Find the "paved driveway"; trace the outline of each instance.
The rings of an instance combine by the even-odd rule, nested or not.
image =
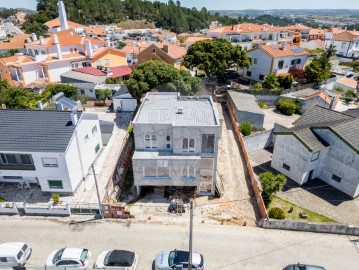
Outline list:
[[[282,192],[276,195],[282,198],[305,208],[331,218],[341,223],[348,224],[359,225],[359,197],[352,199],[350,197],[322,181],[317,179],[300,186],[290,179],[288,179],[287,183]],[[269,150],[264,149],[253,152],[249,154],[255,174],[258,175],[263,172],[272,171],[278,173],[274,169],[270,167],[272,152]]]

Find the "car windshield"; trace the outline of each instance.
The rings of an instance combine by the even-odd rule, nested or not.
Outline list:
[[[17,255],[17,259],[20,260],[23,255],[23,253],[24,252],[20,251],[19,252]]]
[[[168,258],[169,264],[169,266],[177,265],[184,262],[188,262],[189,256],[189,252],[183,251],[171,251],[169,255],[169,260]]]
[[[84,249],[80,257],[80,261],[83,263],[84,263],[86,259],[88,254],[88,250],[86,249]]]
[[[65,249],[61,249],[57,251],[54,256],[53,260],[53,264],[56,264],[57,261],[58,263],[59,259],[60,261],[64,250]]]
[[[24,252],[28,249],[28,245],[26,244],[24,244],[22,248],[23,253]]]

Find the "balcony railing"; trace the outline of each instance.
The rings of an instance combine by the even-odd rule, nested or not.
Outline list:
[[[32,164],[26,165],[28,164],[0,164],[0,170],[36,170],[35,166]]]

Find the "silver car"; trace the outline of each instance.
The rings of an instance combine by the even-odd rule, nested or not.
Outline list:
[[[156,256],[155,263],[155,269],[158,270],[171,270],[179,268],[184,270],[188,269],[189,253],[188,251],[172,250],[174,251],[165,252],[161,252]],[[195,270],[204,270],[204,265],[205,267],[203,255],[199,253],[192,253],[192,269]]]

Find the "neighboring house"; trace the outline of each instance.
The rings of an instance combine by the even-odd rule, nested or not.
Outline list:
[[[290,68],[294,68],[303,69],[307,60],[308,52],[304,49],[298,47],[298,46],[290,44],[278,44],[276,45],[264,45],[253,49],[248,52],[248,54],[252,59],[252,64],[250,68],[244,71],[244,76],[252,80],[257,81],[264,81],[265,76],[271,72],[277,75],[286,74],[289,72]]]
[[[112,96],[113,106],[113,110],[116,112],[123,112],[121,111],[128,112],[132,112],[136,110],[137,106],[137,100],[132,97],[128,90],[127,86],[125,85],[121,85]]]
[[[103,47],[94,51],[92,58],[92,66],[95,67],[103,66],[104,67],[114,67],[127,65],[127,58],[126,53],[125,53],[121,50],[108,47]]]
[[[107,35],[107,33],[104,27],[92,26],[94,27],[85,27],[84,29],[84,33],[87,35],[85,36],[94,37],[101,37],[105,38]]]
[[[165,40],[173,44],[175,44],[177,41],[177,34],[173,32],[164,32]]]
[[[26,54],[25,56],[18,55],[6,58],[0,58],[0,62],[1,76],[8,81],[11,85],[29,88],[33,87],[43,88],[48,82],[61,82],[60,75],[75,68],[88,67],[92,65],[94,57],[98,57],[96,51],[105,45],[104,40],[97,38],[91,38],[73,35],[62,35],[60,36],[54,35],[47,38],[40,37],[39,40],[33,37],[34,42],[29,42],[25,44]]]
[[[315,106],[309,110],[300,118],[295,123],[293,127],[274,132],[275,138],[274,150],[273,152],[271,166],[296,182],[301,185],[316,178],[318,178],[354,198],[359,195],[359,118],[318,106]]]
[[[325,47],[325,43],[324,41],[319,39],[314,39],[316,40],[311,40],[307,42],[301,43],[300,46],[301,48],[309,50],[323,49],[324,51]]]
[[[316,29],[312,28],[314,29],[310,29],[308,36],[307,41],[316,40],[318,39],[324,41],[325,39],[326,34],[326,30],[320,29]]]
[[[323,91],[316,90],[311,88],[307,88],[302,90],[291,92],[290,93],[281,95],[281,97],[288,98],[294,100],[299,100],[302,107],[301,112],[302,115],[312,107],[316,105],[318,105],[322,107],[331,109],[335,109],[336,106],[339,100],[339,98],[335,99],[330,96]]]
[[[207,31],[207,37],[212,38],[224,38],[230,41],[234,45],[240,45],[245,50],[249,50],[256,46],[268,44],[276,44],[278,39],[280,38],[281,29],[276,27],[265,24],[262,25],[249,23],[244,23],[236,25],[221,27],[222,28],[211,29]],[[289,42],[293,41],[293,36],[287,40]]]
[[[212,38],[204,37],[188,37],[185,42],[186,46],[186,50],[187,49],[193,44],[198,41],[207,40]]]
[[[144,63],[146,61],[151,60],[155,60],[162,61],[173,66],[178,69],[180,69],[182,65],[183,59],[187,52],[185,48],[172,44],[165,42],[156,42],[158,43],[153,43],[148,46],[140,51],[137,56],[138,64]]]
[[[308,38],[311,28],[305,25],[298,23],[297,24],[288,26],[282,27],[282,29],[285,29],[289,31],[298,32],[300,35],[300,39],[304,41],[308,41]]]
[[[333,90],[334,89],[338,87],[341,87],[345,92],[349,90],[356,92],[358,88],[358,81],[350,78],[342,77],[344,78],[339,79],[335,82]]]
[[[173,187],[177,189],[184,187],[191,187],[196,189],[196,194],[203,194],[210,195],[215,193],[218,150],[218,143],[221,136],[221,127],[216,106],[210,96],[201,96],[193,97],[182,96],[178,93],[148,92],[133,121],[133,127],[135,143],[135,152],[132,159],[134,178],[134,184],[139,195],[142,187],[150,186],[155,187]]]
[[[238,123],[240,123],[248,121],[252,123],[254,130],[258,130],[263,128],[265,114],[264,113],[257,103],[255,97],[252,95],[243,93],[239,93],[234,91],[227,91],[228,100],[234,115]]]
[[[55,19],[45,23],[44,25],[48,27],[49,27],[48,32],[51,33],[60,31],[65,30],[71,29],[77,33],[83,33],[86,26],[70,21],[67,21],[68,27],[63,29],[61,26],[61,22],[59,17]]]
[[[0,43],[0,54],[4,54],[10,51],[11,50],[17,50],[21,53],[25,53],[25,41],[27,41],[31,36],[31,34],[19,34],[17,35],[16,35],[9,40],[3,41],[5,42]]]
[[[18,182],[38,184],[43,192],[51,192],[71,194],[75,192],[80,183],[86,176],[91,165],[99,154],[102,147],[101,132],[97,115],[83,112],[61,111],[29,110],[14,110],[6,109],[0,111],[0,121],[2,126],[0,133],[0,182],[7,183]]]
[[[330,36],[325,40],[326,48],[327,48],[331,45],[335,46],[336,52],[337,55],[343,57],[354,59],[359,57],[359,32],[357,31],[345,31],[340,33],[331,35],[333,36],[329,40]]]

